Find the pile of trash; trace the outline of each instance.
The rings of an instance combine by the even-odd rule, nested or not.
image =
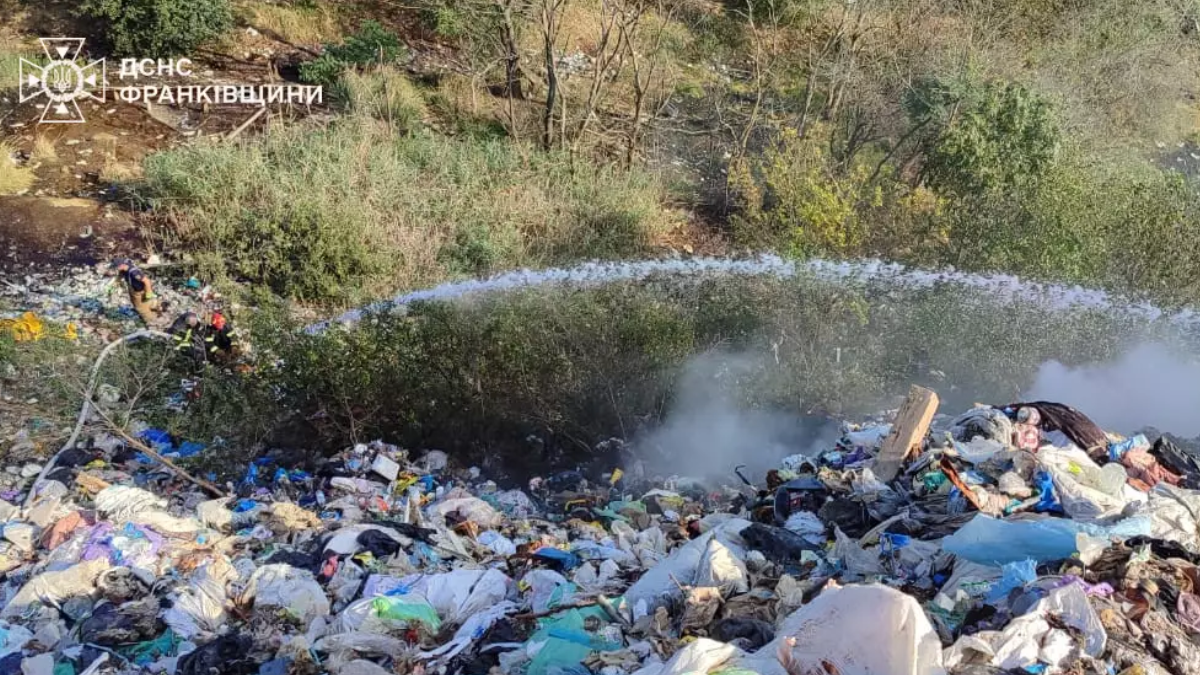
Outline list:
[[[100,435],[59,454],[49,466],[26,465],[4,475],[0,556],[0,675],[89,675],[150,672],[183,675],[451,673],[525,675],[603,674],[926,675],[945,673],[1200,673],[1200,450],[1171,440],[1109,435],[1068,406],[1042,402],[975,408],[957,417],[936,416],[937,396],[918,387],[889,423],[845,427],[841,441],[816,456],[791,455],[759,481],[717,483],[642,475],[634,466],[591,476],[570,470],[503,487],[435,450],[416,454],[378,441],[308,465],[280,452],[255,459],[239,482],[217,487],[170,470],[119,437]],[[146,429],[140,439],[162,457],[184,460],[204,449]]]
[[[99,321],[128,323],[138,321],[138,316],[129,302],[128,294],[111,271],[109,261],[93,265],[83,265],[65,268],[57,267],[41,272],[29,272],[18,278],[0,279],[0,305],[6,297],[12,307],[20,307],[19,311],[4,311],[0,306],[0,320],[29,321],[29,317],[58,324],[69,324],[86,334]],[[164,312],[164,321],[168,323],[175,315],[195,306],[206,306],[219,300],[219,293],[192,276],[175,283],[156,283],[155,289]],[[147,271],[154,272],[161,261],[154,255],[146,263]]]

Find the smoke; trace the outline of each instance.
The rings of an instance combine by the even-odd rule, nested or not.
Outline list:
[[[1200,365],[1195,358],[1188,359],[1157,342],[1138,345],[1111,364],[1071,368],[1055,361],[1042,364],[1028,399],[1056,401],[1071,405],[1090,417],[1103,428],[1126,434],[1148,427],[1186,437],[1200,436]]]
[[[780,458],[797,453],[812,454],[819,449],[831,447],[838,437],[838,426],[832,421],[783,411],[753,408],[748,402],[751,388],[763,382],[763,370],[769,366],[763,358],[751,355],[713,352],[693,357],[682,370],[673,403],[662,425],[635,441],[635,450],[651,475],[734,478],[734,467],[745,464],[743,472],[750,479],[760,481],[767,470],[778,467]]]

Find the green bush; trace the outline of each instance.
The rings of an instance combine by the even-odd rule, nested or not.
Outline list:
[[[932,128],[936,135],[926,156],[925,175],[930,185],[937,191],[962,196],[980,195],[989,191],[1015,188],[1038,179],[1050,168],[1061,139],[1048,100],[1020,84],[1009,82],[970,83],[958,91],[937,82],[917,86],[916,91],[927,90],[926,95],[910,95],[909,108],[914,125],[932,116],[938,121]]]
[[[467,31],[467,20],[460,11],[452,5],[441,2],[436,2],[422,7],[421,14],[422,22],[426,28],[442,38],[451,39],[462,37]]]
[[[383,27],[378,21],[369,20],[363,22],[358,33],[350,35],[339,45],[326,45],[323,53],[317,59],[301,64],[300,76],[303,81],[312,84],[331,85],[345,70],[361,68],[374,64],[393,64],[406,53],[406,49],[397,36]]]
[[[589,460],[591,445],[612,435],[628,436],[665,418],[678,394],[682,369],[696,355],[728,352],[754,365],[749,377],[713,388],[733,387],[737,402],[746,408],[862,415],[892,405],[914,380],[936,387],[950,410],[979,401],[1003,402],[1027,388],[1039,365],[1049,358],[1071,365],[1110,357],[1129,345],[1152,337],[1175,336],[1165,325],[1149,325],[1102,312],[1055,310],[951,286],[916,290],[870,283],[857,287],[835,286],[802,277],[794,279],[712,277],[700,280],[617,283],[598,289],[537,289],[478,297],[452,304],[424,303],[362,321],[355,329],[313,336],[275,320],[262,339],[265,360],[282,365],[261,374],[281,396],[280,409],[294,411],[305,427],[331,447],[382,436],[412,447],[440,447],[467,461],[498,461],[517,474]],[[531,433],[546,437],[561,455],[533,454],[524,439]],[[930,376],[933,369],[946,373],[946,384]]]
[[[233,13],[228,0],[84,0],[78,10],[85,18],[98,22],[113,55],[146,58],[168,58],[188,54],[198,46],[219,37],[233,27]]]

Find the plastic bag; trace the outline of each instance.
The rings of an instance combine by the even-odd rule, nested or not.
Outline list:
[[[236,572],[228,562],[221,558],[203,563],[189,578],[188,583],[171,596],[173,606],[163,612],[163,619],[175,633],[190,639],[203,632],[216,632],[228,620],[225,608],[226,585],[236,578]]]
[[[389,622],[395,622],[408,626],[418,622],[427,627],[432,634],[440,630],[441,622],[438,614],[432,605],[419,596],[397,596],[387,597],[374,597],[370,602],[371,611],[374,616]]]
[[[516,544],[508,538],[493,530],[489,530],[479,534],[477,538],[477,542],[487,547],[495,554],[505,556],[511,556],[516,554],[517,550]]]
[[[442,519],[452,513],[463,519],[474,523],[480,527],[490,529],[500,527],[504,521],[504,515],[483,500],[476,497],[463,497],[459,498],[446,499],[430,507],[429,511],[432,516]]]
[[[994,604],[1005,599],[1012,590],[1024,587],[1037,579],[1036,564],[1034,560],[1028,559],[1023,561],[1015,562],[1004,565],[1001,579],[992,589],[987,598],[988,603]]]
[[[788,530],[802,536],[811,543],[823,544],[825,540],[826,525],[814,513],[807,511],[800,511],[790,514],[784,526]]]
[[[444,574],[428,575],[413,575],[400,580],[410,593],[422,596],[433,606],[442,620],[451,624],[459,624],[471,616],[503,601],[507,595],[511,582],[507,576],[497,570],[473,570],[459,569]]]
[[[742,653],[734,646],[706,638],[700,638],[689,643],[673,655],[671,659],[654,670],[644,670],[637,671],[643,675],[683,675],[695,673],[707,673],[720,667]]]
[[[647,571],[626,591],[625,598],[631,606],[637,607],[640,601],[647,612],[652,612],[658,607],[680,597],[679,583],[688,584],[693,582],[709,541],[715,538],[728,548],[736,557],[744,557],[746,551],[738,533],[750,526],[750,521],[735,519],[726,522],[673,551],[669,557]],[[662,534],[656,527],[652,530]]]
[[[835,529],[836,542],[832,556],[839,560],[849,574],[849,578],[883,575],[885,571],[879,560],[878,552],[873,549],[869,551],[860,546],[857,542],[846,535],[839,529]]]
[[[166,501],[145,490],[131,486],[114,485],[100,491],[96,496],[94,501],[96,508],[101,514],[111,518],[114,522],[121,523],[137,513],[148,511],[165,509],[167,505]]]
[[[495,622],[507,615],[517,611],[517,606],[511,602],[501,602],[470,615],[467,619],[458,629],[450,641],[431,651],[421,653],[421,659],[435,659],[439,662],[445,662],[469,647],[489,630]]]
[[[1092,535],[1124,539],[1129,537],[1149,534],[1151,522],[1149,518],[1130,518],[1110,526],[1100,526],[1044,516],[1017,517],[1001,520],[980,513],[960,529],[943,540],[943,549],[962,558],[982,564],[1000,565],[1030,559],[1040,562],[1068,558],[1076,551],[1076,533],[1082,532]]]
[[[592,650],[602,651],[620,649],[620,642],[611,642],[602,635],[587,631],[585,627],[591,620],[607,624],[608,618],[602,610],[594,606],[582,609],[571,609],[539,621],[539,628],[527,641],[527,650],[534,655],[525,671],[526,675],[549,675],[557,669],[563,669],[579,665]]]
[[[331,608],[323,590],[310,572],[284,564],[263,565],[256,570],[242,596],[243,602],[252,601],[256,606],[271,607],[283,609],[306,625],[315,618],[329,615]]]
[[[821,668],[822,662],[828,662],[841,675],[944,675],[941,642],[918,602],[902,592],[877,584],[825,589],[816,599],[785,618],[773,641],[751,655],[736,659],[729,665],[767,675],[787,675],[778,658],[781,652],[796,666],[795,672]],[[796,640],[790,648],[784,642],[789,639]]]
[[[745,565],[729,548],[714,538],[709,541],[698,565],[693,584],[699,587],[717,587],[725,597],[735,594],[748,592],[749,580]]]
[[[69,598],[77,596],[89,596],[94,591],[96,578],[112,567],[107,557],[83,562],[61,571],[43,573],[32,578],[12,598],[0,613],[0,617],[7,618],[22,615],[37,603],[53,605],[58,605]]]
[[[966,443],[955,443],[955,448],[960,458],[969,463],[976,464],[988,461],[1005,450],[1005,445],[998,441],[979,437],[975,437]]]
[[[522,579],[523,583],[528,585],[530,590],[530,605],[533,612],[538,613],[544,613],[552,609],[573,603],[576,587],[560,574],[552,571],[539,569],[530,572]]]

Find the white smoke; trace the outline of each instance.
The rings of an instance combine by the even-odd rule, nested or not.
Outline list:
[[[652,475],[677,475],[701,478],[734,478],[734,467],[745,464],[744,474],[752,480],[761,481],[767,469],[778,468],[780,458],[797,453],[810,454],[818,449],[831,447],[838,435],[836,425],[785,411],[752,408],[744,402],[746,391],[760,383],[769,362],[760,356],[711,352],[692,358],[681,372],[673,403],[663,424],[635,442],[638,453]]]
[[[1161,343],[1139,345],[1112,363],[1071,368],[1055,361],[1043,364],[1027,399],[1055,401],[1071,405],[1088,416],[1104,429],[1126,434],[1148,427],[1186,437],[1200,436],[1200,364],[1195,357],[1189,357],[1173,352]]]

